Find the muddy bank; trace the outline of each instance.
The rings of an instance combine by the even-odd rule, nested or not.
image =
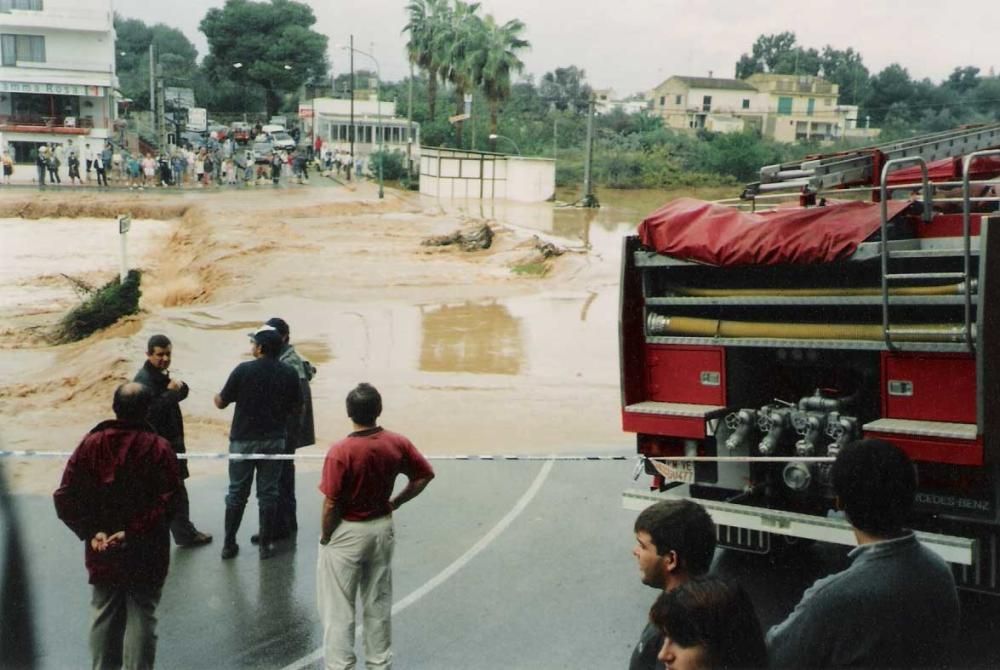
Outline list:
[[[343,411],[343,395],[360,380],[376,384],[385,398],[384,424],[408,434],[427,453],[560,453],[629,448],[618,424],[617,356],[615,338],[618,239],[632,222],[595,225],[581,214],[571,220],[548,205],[478,218],[467,208],[450,208],[414,194],[389,192],[382,202],[365,183],[353,191],[334,187],[272,192],[257,190],[196,194],[91,195],[86,199],[46,193],[37,203],[0,193],[0,217],[22,212],[40,221],[56,215],[110,218],[128,208],[134,216],[169,222],[169,231],[146,258],[141,314],[79,343],[53,348],[36,335],[57,313],[20,314],[1,329],[0,412],[5,418],[2,437],[8,449],[72,449],[87,429],[110,414],[111,390],[141,366],[146,339],[153,333],[167,333],[174,342],[174,376],[188,382],[193,392],[184,404],[188,446],[192,452],[224,452],[231,411],[216,411],[210,401],[234,365],[247,357],[247,331],[271,316],[281,316],[291,323],[293,344],[320,369],[313,386],[319,444],[308,449],[317,453],[350,428]],[[497,233],[490,248],[472,252],[420,246],[421,240],[453,231],[476,221],[487,221]],[[50,491],[62,466],[60,460],[14,462],[13,477],[17,490]],[[512,271],[535,243],[534,234],[576,251],[548,259],[550,271],[539,277]],[[194,461],[192,475],[225,472],[223,462]],[[59,268],[42,268],[39,278],[57,276]]]

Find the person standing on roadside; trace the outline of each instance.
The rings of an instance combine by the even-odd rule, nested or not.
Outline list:
[[[49,182],[55,184],[61,184],[61,179],[59,174],[59,170],[61,166],[61,161],[59,157],[59,151],[57,150],[55,145],[50,145],[47,160],[47,167],[49,178]]]
[[[714,556],[716,545],[716,530],[712,519],[703,507],[688,499],[669,499],[652,504],[639,514],[634,524],[636,544],[632,552],[637,561],[642,583],[663,592],[673,591],[693,578],[705,575],[708,571]],[[647,621],[630,659],[629,670],[659,670],[665,666],[657,657],[663,645],[663,635],[651,621]]]
[[[278,360],[282,344],[281,337],[273,327],[263,327],[251,334],[251,350],[254,360],[243,362],[232,371],[223,388],[214,398],[215,407],[223,409],[232,403],[236,404],[230,432],[230,454],[242,456],[272,456],[284,453],[286,425],[289,417],[298,415],[302,402],[300,385],[295,371]],[[281,460],[259,459],[230,459],[229,464],[229,489],[226,498],[225,523],[225,538],[221,556],[224,560],[234,558],[239,550],[236,538],[256,473],[259,514],[259,555],[262,560],[273,556],[280,479],[282,467]]]
[[[189,389],[185,382],[170,377],[169,370],[172,360],[172,343],[166,335],[156,334],[149,338],[146,351],[146,361],[134,377],[134,381],[147,387],[153,396],[149,414],[149,421],[160,436],[168,440],[175,454],[185,454],[183,417],[178,404],[188,397]],[[201,546],[212,541],[212,536],[197,530],[190,519],[190,501],[183,480],[190,476],[187,460],[178,459],[178,470],[181,480],[175,507],[175,514],[169,526],[176,546],[185,548]]]
[[[48,161],[47,154],[48,150],[46,146],[42,145],[37,150],[36,159],[37,181],[40,189],[45,189],[45,184],[46,176],[48,169]]]
[[[373,386],[362,382],[346,398],[347,413],[353,423],[354,431],[330,447],[325,459],[319,488],[323,495],[321,531],[317,570],[318,607],[323,627],[323,648],[326,668],[354,668],[355,601],[360,591],[363,612],[366,664],[367,668],[389,668],[392,664],[391,636],[392,583],[391,562],[394,544],[393,512],[420,494],[435,476],[429,463],[406,437],[383,429],[376,424],[382,410],[381,396]],[[410,480],[398,495],[391,498],[395,481],[400,473]]]
[[[3,172],[3,183],[10,186],[14,165],[13,160],[9,152],[5,150],[0,157],[0,164],[2,164]]]
[[[68,175],[70,179],[71,185],[82,185],[82,181],[80,173],[80,161],[74,150],[70,150],[68,158]]]
[[[111,152],[109,144],[106,149],[95,155],[93,163],[97,178],[98,186],[108,187],[107,172],[110,168],[110,164]]]
[[[92,588],[92,621],[89,639],[93,668],[154,668],[157,636],[155,613],[169,568],[170,551],[169,518],[180,483],[176,458],[168,442],[153,431],[146,419],[153,396],[145,386],[132,382],[117,387],[112,405],[117,419],[103,422],[92,429],[68,459],[60,485],[53,495],[57,516],[84,542],[85,562]]]
[[[89,182],[91,177],[91,172],[93,168],[95,155],[89,143],[85,143],[83,153],[83,157],[85,162],[86,176],[86,181]]]
[[[294,369],[299,381],[303,401],[300,413],[288,417],[286,428],[285,454],[294,455],[297,449],[315,444],[315,436],[314,421],[310,383],[317,369],[301,357],[290,342],[290,328],[286,321],[277,317],[268,320],[265,325],[274,328],[282,338],[282,347],[279,354],[279,361]],[[295,465],[294,460],[281,461],[282,469],[279,484],[279,510],[277,518],[277,531],[279,539],[297,531],[297,503],[295,493]]]

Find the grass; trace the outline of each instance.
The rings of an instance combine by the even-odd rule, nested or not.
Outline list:
[[[545,262],[539,261],[532,262],[515,265],[511,267],[511,271],[515,274],[523,276],[533,276],[540,277],[546,275],[550,267]]]

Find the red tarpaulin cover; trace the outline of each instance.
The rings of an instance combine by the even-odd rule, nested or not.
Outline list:
[[[743,212],[734,208],[689,198],[681,198],[668,203],[644,219],[637,232],[644,245],[660,253],[677,258],[719,266],[797,264],[830,262],[851,255],[857,246],[880,227],[880,204],[868,202],[847,202],[803,209],[779,210],[760,213]],[[909,205],[907,201],[892,201],[887,204],[890,219]]]
[[[933,161],[927,164],[929,181],[962,181],[962,157],[956,157]],[[974,158],[970,170],[970,180],[981,180],[993,178],[1000,173],[1000,155],[991,155]],[[891,172],[888,179],[888,184],[919,184],[922,180],[922,172],[918,164]]]

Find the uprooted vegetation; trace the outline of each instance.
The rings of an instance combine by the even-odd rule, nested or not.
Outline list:
[[[423,240],[421,244],[425,246],[446,246],[455,245],[465,251],[474,251],[490,249],[495,233],[488,224],[483,223],[471,229],[459,230],[447,235],[435,236]]]
[[[53,339],[60,344],[82,340],[99,330],[111,326],[123,317],[135,314],[139,311],[139,299],[141,295],[141,271],[130,269],[123,283],[118,276],[100,288],[91,290],[81,304],[71,310],[58,324],[53,334]]]

